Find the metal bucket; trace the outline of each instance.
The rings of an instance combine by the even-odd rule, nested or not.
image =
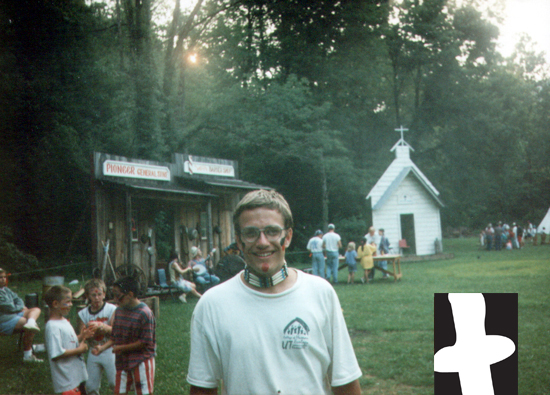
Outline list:
[[[64,277],[62,276],[48,276],[46,277],[45,277],[43,282],[42,297],[42,301],[43,299],[45,294],[52,286],[59,285],[63,285],[64,283]]]

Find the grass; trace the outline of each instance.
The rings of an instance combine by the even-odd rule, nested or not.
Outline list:
[[[379,271],[372,285],[336,285],[348,327],[363,374],[360,380],[363,394],[385,394],[414,395],[433,394],[433,294],[452,292],[504,292],[519,293],[519,393],[533,395],[550,393],[548,385],[550,381],[550,329],[549,291],[550,287],[550,246],[527,247],[519,251],[488,252],[480,250],[475,239],[445,240],[445,252],[455,254],[455,258],[450,260],[402,263],[403,279],[395,284],[392,280],[382,280]],[[156,395],[183,394],[190,392],[185,380],[189,355],[189,322],[196,300],[190,297],[187,306],[168,300],[161,301],[161,311],[157,326],[158,354],[157,358]],[[39,394],[52,393],[51,381],[48,364],[23,365],[14,337],[0,337],[0,394]],[[41,282],[9,284],[20,295],[41,290]],[[347,269],[339,272],[339,282],[344,283],[347,276]],[[41,343],[44,337],[41,333],[37,339]],[[77,317],[74,310],[70,318]]]

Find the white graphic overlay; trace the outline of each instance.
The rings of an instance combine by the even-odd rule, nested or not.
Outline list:
[[[441,349],[434,355],[434,371],[442,373],[454,373],[458,372],[463,395],[494,395],[494,391],[490,366],[507,358],[513,354],[516,348],[514,343],[511,339],[498,335],[486,335],[485,326],[486,307],[484,296],[480,293],[459,293],[453,294],[449,293],[448,297],[452,310],[456,333],[456,341],[455,345]]]

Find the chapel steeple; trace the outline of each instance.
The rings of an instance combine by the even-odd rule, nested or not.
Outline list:
[[[404,139],[403,132],[410,130],[402,127],[402,125],[399,129],[395,129],[395,131],[400,132],[401,136],[401,137],[398,141],[392,148],[389,152],[393,152],[395,149],[396,158],[400,159],[401,158],[410,158],[410,150],[414,151],[414,150]]]

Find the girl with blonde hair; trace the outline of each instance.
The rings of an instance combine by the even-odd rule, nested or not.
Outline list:
[[[373,258],[373,254],[376,250],[376,247],[373,242],[372,244],[367,244],[366,238],[363,238],[361,242],[361,246],[358,247],[357,252],[357,260],[359,260],[362,268],[364,269],[364,275],[361,279],[362,284],[368,284],[369,281],[368,276],[371,270],[373,270],[374,265]]]
[[[345,255],[345,262],[348,267],[348,277],[347,284],[354,284],[354,277],[357,270],[357,253],[355,250],[355,242],[349,242],[347,248]]]

